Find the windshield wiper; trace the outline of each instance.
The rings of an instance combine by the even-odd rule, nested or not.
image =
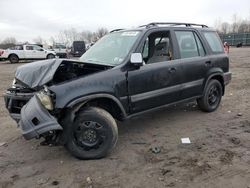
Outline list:
[[[95,62],[93,63],[95,64],[104,65],[113,67],[115,66],[110,64],[94,59],[86,59],[88,60],[84,60],[84,62],[89,63]]]
[[[104,62],[94,59],[87,59],[86,61],[96,62],[100,63],[104,63]]]

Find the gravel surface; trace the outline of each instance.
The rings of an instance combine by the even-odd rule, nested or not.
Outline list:
[[[175,187],[196,188],[205,187],[246,188],[250,187],[250,68],[250,48],[232,48],[230,52],[230,64],[233,75],[233,80],[227,88],[218,111],[211,113],[205,113],[197,109],[196,101],[171,107],[152,113],[148,113],[125,122],[118,122],[119,134],[119,139],[116,147],[108,157],[98,160],[78,160],[73,157],[62,147],[39,146],[42,140],[35,140],[27,141],[23,139],[15,123],[9,116],[5,108],[3,99],[1,96],[0,106],[0,187],[72,187],[106,188],[115,187]],[[24,63],[14,64],[7,62],[0,62],[0,95],[11,85],[16,67]],[[190,138],[191,144],[181,144],[181,138]]]

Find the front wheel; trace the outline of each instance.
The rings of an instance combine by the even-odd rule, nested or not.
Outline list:
[[[222,86],[220,82],[217,80],[214,79],[210,80],[205,90],[203,97],[202,97],[198,99],[197,100],[198,105],[202,111],[208,112],[212,112],[216,110],[218,107],[220,103],[222,96]]]
[[[116,123],[113,117],[106,111],[100,108],[94,107],[88,107],[78,113],[72,125],[67,133],[67,140],[65,146],[68,151],[74,156],[80,159],[96,159],[101,158],[106,156],[115,145],[117,141],[118,137],[118,131]]]
[[[19,61],[19,59],[17,55],[13,54],[11,56],[10,54],[9,61],[12,63],[18,63]]]

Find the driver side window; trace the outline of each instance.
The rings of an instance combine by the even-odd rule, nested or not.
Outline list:
[[[173,59],[172,55],[172,51],[170,39],[170,33],[168,32],[155,32],[157,33],[153,33],[148,36],[144,43],[142,52],[143,58],[146,64],[150,64],[155,63],[169,61]]]
[[[34,50],[39,51],[43,51],[43,49],[42,48],[38,46],[34,46]]]
[[[26,50],[34,50],[33,46],[26,46]]]

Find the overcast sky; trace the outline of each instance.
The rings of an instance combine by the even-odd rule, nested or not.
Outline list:
[[[144,0],[84,0],[0,0],[0,41],[6,37],[13,36],[19,41],[31,41],[39,36],[46,39],[56,35],[62,30],[71,28],[75,28],[79,31],[84,30],[89,30],[93,31],[100,27],[107,27],[108,29],[123,28],[129,28],[155,21],[182,22],[204,23],[210,26],[214,26],[215,20],[220,19],[223,21],[231,22],[233,13],[240,17],[250,19],[250,0],[170,0],[152,0],[148,1]]]

